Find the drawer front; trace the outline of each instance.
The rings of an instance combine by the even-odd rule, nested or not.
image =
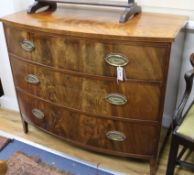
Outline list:
[[[89,40],[63,36],[59,37],[49,36],[43,34],[37,33],[32,33],[13,28],[5,27],[6,34],[8,45],[9,51],[15,55],[20,56],[31,61],[37,62],[46,65],[61,69],[69,70],[74,71],[95,75],[116,77],[116,67],[120,65],[124,67],[126,75],[128,79],[133,79],[152,80],[163,81],[165,77],[164,73],[165,67],[167,60],[168,49],[160,47],[154,47],[144,45],[140,46],[136,46],[123,44],[120,41],[108,43],[99,42],[94,40]]]
[[[7,43],[8,51],[14,54],[30,60],[32,55],[32,53],[28,51],[25,51],[22,47],[22,42],[25,40],[31,41],[32,40],[30,36],[30,33],[22,30],[18,30],[14,28],[11,28],[7,27],[4,23],[4,27],[6,38]]]
[[[159,120],[159,113],[161,93],[161,87],[157,85],[133,82],[126,82],[117,84],[117,82],[113,80],[101,80],[70,75],[63,73],[54,71],[47,68],[38,66],[20,61],[14,58],[11,58],[12,69],[13,71],[15,82],[16,87],[24,90],[29,93],[47,100],[57,104],[92,114],[98,115],[115,116],[147,120]]]
[[[158,126],[144,125],[140,123],[133,123],[114,120],[109,120],[101,118],[93,117],[73,112],[70,112],[61,107],[57,107],[55,106],[25,95],[17,91],[21,112],[24,120],[37,126],[47,131],[63,138],[67,140],[75,143],[80,144],[84,147],[88,147],[92,149],[99,150],[103,152],[135,154],[142,155],[153,155],[153,151],[156,144],[157,137],[158,133]]]

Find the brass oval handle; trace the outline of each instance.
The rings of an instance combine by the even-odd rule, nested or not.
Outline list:
[[[25,81],[31,84],[36,85],[40,83],[40,81],[37,76],[32,74],[28,74],[25,78]]]
[[[127,57],[119,54],[110,54],[105,57],[105,61],[110,65],[118,67],[119,66],[123,66],[127,65],[129,61]]]
[[[26,39],[21,42],[21,46],[24,50],[28,52],[32,52],[35,48],[35,47],[34,43]]]
[[[117,131],[109,131],[106,133],[106,137],[111,140],[116,141],[124,141],[126,138],[125,134],[121,132]]]
[[[41,110],[34,108],[33,110],[32,108],[32,113],[35,117],[39,119],[43,119],[44,118],[44,114]]]
[[[127,103],[127,97],[124,96],[120,94],[116,93],[111,93],[109,94],[105,97],[105,98],[108,103],[115,105],[123,105]]]

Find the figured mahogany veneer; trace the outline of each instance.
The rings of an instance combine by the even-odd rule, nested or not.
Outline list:
[[[178,16],[144,13],[136,16],[124,24],[120,24],[116,21],[120,15],[119,11],[89,9],[82,7],[75,9],[69,6],[63,6],[58,8],[55,12],[44,12],[30,15],[25,12],[20,12],[2,19],[4,27],[15,86],[24,128],[24,132],[28,133],[28,123],[33,125],[47,132],[74,144],[95,151],[115,155],[145,159],[150,161],[150,174],[154,175],[156,171],[157,158],[160,135],[161,122],[164,108],[164,101],[172,44],[181,28],[184,25],[187,18]],[[115,65],[123,63],[126,76],[123,82],[116,80],[117,74]]]
[[[89,113],[95,115],[113,116],[146,120],[151,120],[158,121],[159,111],[160,105],[161,87],[155,84],[132,82],[123,82],[118,84],[115,80],[109,80],[103,79],[99,80],[94,78],[87,78],[79,76],[71,75],[55,71],[51,69],[23,62],[11,56],[11,62],[15,81],[16,89],[21,89],[29,93],[47,100],[57,104],[77,110]],[[113,92],[117,92],[126,96],[128,100],[126,104],[119,106],[113,105],[107,102],[105,98],[108,94]],[[36,85],[32,85],[25,81],[26,76],[30,74],[35,75],[39,80],[41,82]],[[139,93],[134,93],[136,91]],[[145,100],[147,102],[145,105]]]
[[[44,130],[66,139],[66,140],[81,146],[85,146],[93,150],[98,151],[102,151],[110,153],[117,155],[120,153],[124,156],[136,155],[136,157],[144,156],[145,157],[150,157],[153,153],[153,148],[156,143],[156,137],[158,130],[158,125],[148,125],[111,119],[101,118],[91,116],[69,111],[62,107],[58,107],[47,102],[45,102],[24,94],[24,93],[18,91],[19,102],[23,115],[24,120]],[[122,142],[118,142],[110,140],[106,137],[106,133],[113,130],[117,130],[124,133],[127,139]],[[35,108],[40,109],[45,115],[43,119],[39,119],[35,118],[31,111]],[[146,145],[143,147],[140,145]],[[134,133],[139,133],[135,135]]]
[[[134,43],[119,42],[119,44],[117,40],[106,41],[102,42],[91,39],[79,38],[64,36],[66,37],[56,36],[48,36],[48,34],[26,31],[19,29],[5,26],[5,31],[7,35],[7,39],[9,52],[13,54],[21,57],[28,60],[56,68],[84,73],[87,74],[116,77],[115,67],[108,64],[104,60],[110,53],[121,54],[127,57],[129,62],[125,67],[126,75],[128,79],[134,79],[151,80],[160,81],[164,80],[164,72],[167,61],[167,55],[169,51],[169,47],[161,47],[160,45],[151,43],[147,43],[147,46],[143,43],[138,45]],[[20,44],[24,39],[28,39],[30,41],[34,44],[35,48],[32,52],[27,52],[21,48]]]

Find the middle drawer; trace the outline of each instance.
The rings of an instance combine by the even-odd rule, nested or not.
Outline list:
[[[52,69],[41,66],[36,65],[27,63],[19,60],[11,56],[11,61],[15,84],[17,89],[20,89],[46,100],[60,105],[93,115],[114,116],[127,118],[147,120],[153,120],[155,121],[159,119],[159,112],[161,93],[161,87],[156,84],[147,83],[133,82],[128,81],[117,84],[116,80],[104,79],[98,79],[94,77],[86,77],[71,75],[56,71]]]

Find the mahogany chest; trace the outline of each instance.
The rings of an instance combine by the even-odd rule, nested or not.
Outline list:
[[[64,6],[59,8],[54,12],[43,12],[29,15],[25,12],[20,12],[6,17],[2,19],[4,27],[12,70],[22,121],[24,128],[24,132],[28,133],[28,124],[30,124],[71,143],[91,150],[107,154],[145,159],[150,160],[151,170],[150,174],[154,174],[156,164],[160,135],[161,123],[164,107],[164,101],[171,52],[171,47],[176,37],[186,21],[186,17],[147,13],[143,13],[134,17],[133,19],[124,24],[119,24],[117,21],[118,12],[106,11],[99,11],[87,9],[72,9]],[[118,68],[123,69],[123,81],[117,81],[118,72]]]

